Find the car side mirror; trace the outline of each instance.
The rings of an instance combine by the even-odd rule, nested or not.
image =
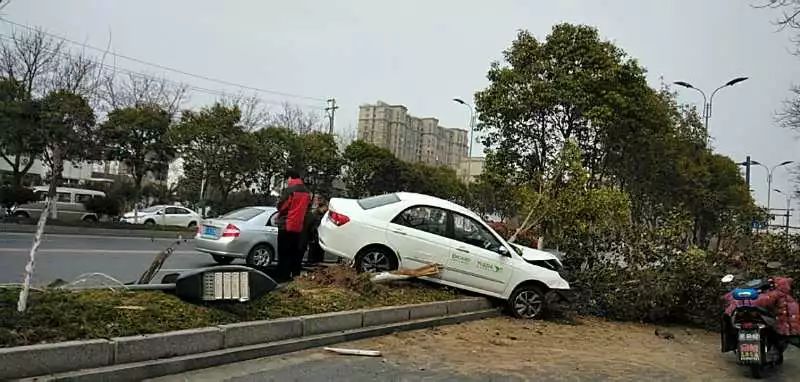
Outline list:
[[[502,245],[497,248],[496,252],[503,256],[510,257],[510,253],[508,249],[504,246]]]

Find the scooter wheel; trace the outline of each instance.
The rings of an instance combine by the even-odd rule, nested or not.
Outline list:
[[[750,368],[751,372],[751,376],[756,379],[758,379],[762,378],[762,366],[760,365],[752,365]]]

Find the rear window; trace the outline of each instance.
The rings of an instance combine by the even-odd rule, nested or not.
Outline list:
[[[395,194],[387,194],[365,198],[358,200],[357,202],[361,208],[366,210],[375,208],[399,202],[400,201],[399,197]]]
[[[236,210],[225,215],[221,217],[221,219],[234,220],[246,221],[250,220],[264,212],[264,210],[255,208],[241,208],[243,209]]]

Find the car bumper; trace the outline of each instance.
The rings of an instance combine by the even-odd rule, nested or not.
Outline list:
[[[246,253],[243,253],[236,248],[238,243],[237,243],[232,239],[223,238],[218,240],[206,239],[201,236],[197,236],[194,241],[195,243],[195,249],[199,252],[207,254],[240,258],[246,258]]]
[[[558,301],[568,302],[572,302],[576,300],[577,298],[576,293],[574,290],[570,289],[553,289],[555,290],[551,290],[556,297],[557,295]]]
[[[353,257],[342,252],[334,249],[325,245],[325,244],[320,238],[319,242],[320,246],[325,253],[331,255],[342,258],[348,259],[352,259]]]

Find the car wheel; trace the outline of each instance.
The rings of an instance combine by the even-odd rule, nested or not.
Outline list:
[[[193,221],[188,224],[187,228],[192,229],[196,228],[197,227],[197,223]]]
[[[92,216],[87,216],[82,219],[84,223],[88,223],[90,224],[97,223],[98,221],[96,217]]]
[[[144,221],[144,225],[150,227],[155,226],[155,221],[151,219]]]
[[[16,212],[12,215],[15,217],[23,219],[28,219],[29,217],[28,213],[24,212]]]
[[[228,265],[235,259],[232,257],[217,255],[211,255],[214,260],[214,261],[221,265]]]
[[[274,257],[274,251],[272,247],[267,244],[258,244],[252,248],[247,257],[246,260],[247,265],[256,268],[265,268],[273,261]]]
[[[544,313],[546,309],[546,302],[545,295],[540,288],[534,285],[524,285],[517,288],[512,294],[508,301],[509,309],[514,317],[525,319],[533,319],[541,317]]]
[[[357,258],[355,264],[356,270],[359,272],[367,272],[376,273],[390,271],[398,269],[398,262],[396,256],[386,249],[378,247],[365,249]]]

